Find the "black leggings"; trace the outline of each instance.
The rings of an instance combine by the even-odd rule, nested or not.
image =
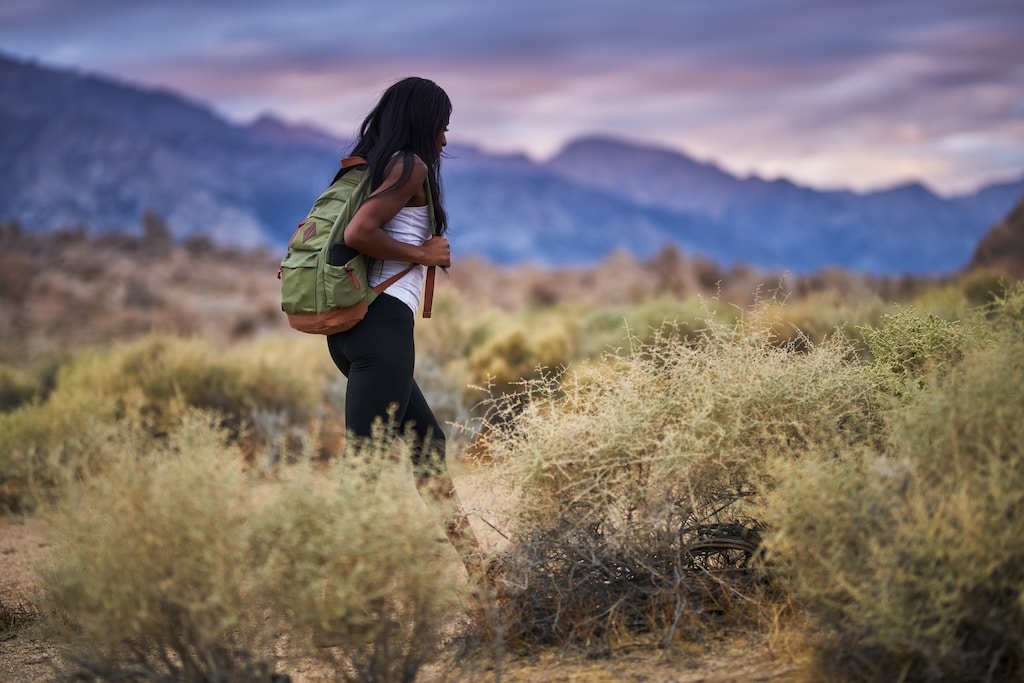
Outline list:
[[[393,435],[403,434],[410,428],[417,438],[412,450],[413,464],[418,478],[445,470],[445,437],[441,427],[413,378],[415,361],[414,314],[406,304],[388,294],[380,294],[369,307],[366,317],[351,330],[327,336],[328,348],[332,359],[348,380],[345,407],[346,431],[357,438],[371,438],[375,421],[379,419],[388,424],[390,408],[394,407]]]

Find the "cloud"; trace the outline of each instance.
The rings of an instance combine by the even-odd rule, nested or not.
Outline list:
[[[811,184],[872,187],[918,176],[940,188],[959,189],[1024,168],[1024,100],[1018,85],[1024,81],[1024,15],[1019,0],[731,0],[727,4],[698,0],[538,0],[495,1],[333,0],[157,3],[134,0],[7,0],[0,8],[0,49],[188,93],[241,121],[270,109],[291,120],[311,122],[347,136],[388,83],[411,73],[433,78],[449,91],[456,106],[452,137],[503,151],[526,150],[539,157],[552,153],[570,137],[597,132],[676,147],[717,161],[734,170],[786,175]]]

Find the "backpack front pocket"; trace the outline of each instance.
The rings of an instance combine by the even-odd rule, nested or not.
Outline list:
[[[342,265],[324,265],[324,279],[327,309],[348,307],[361,301],[369,301],[373,296],[367,282],[367,274],[366,259],[360,253]]]
[[[287,313],[294,314],[317,313],[316,296],[317,264],[319,256],[319,251],[295,251],[287,253],[281,263],[281,292],[282,310]]]

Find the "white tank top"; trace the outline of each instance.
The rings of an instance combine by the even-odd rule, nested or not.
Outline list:
[[[428,206],[405,206],[382,228],[395,240],[409,244],[421,245],[431,237],[431,230]],[[414,315],[418,312],[425,278],[426,266],[418,265],[383,291],[402,301],[412,309]],[[399,261],[385,260],[374,265],[369,276],[369,283],[371,287],[375,286],[407,268],[411,264]]]

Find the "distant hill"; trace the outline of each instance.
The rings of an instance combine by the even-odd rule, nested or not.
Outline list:
[[[970,263],[971,269],[986,269],[999,272],[1014,280],[1024,280],[1024,198],[1022,198],[1008,215],[994,226],[982,239],[975,250]]]
[[[476,254],[499,263],[530,263],[554,266],[592,264],[619,250],[645,259],[669,243],[728,267],[742,262],[761,269],[807,272],[834,266],[871,274],[943,274],[966,266],[982,235],[1024,195],[1024,177],[962,197],[942,198],[915,184],[867,194],[816,191],[784,180],[741,178],[676,152],[600,138],[578,139],[548,163],[537,164],[521,155],[491,155],[474,148],[450,146],[443,170],[455,254]],[[231,124],[205,105],[174,94],[0,56],[0,219],[16,220],[28,232],[86,225],[92,232],[139,232],[141,217],[148,210],[164,218],[177,239],[202,234],[221,244],[280,248],[332,174],[348,143],[311,128],[294,126],[268,115],[248,126]]]
[[[805,271],[833,264],[869,273],[947,273],[964,266],[977,240],[1024,192],[1024,181],[995,186],[970,196],[953,200],[942,199],[920,184],[910,184],[878,192],[859,194],[848,191],[817,191],[782,180],[770,181],[755,177],[739,179],[709,164],[701,164],[672,152],[597,138],[574,142],[547,165],[577,183],[618,193],[642,205],[712,217],[724,232],[706,239],[717,239],[729,247],[729,254],[710,252],[710,256]]]
[[[283,233],[297,220],[295,215],[331,172],[337,153],[323,147],[276,136],[259,125],[251,129],[232,125],[202,105],[167,92],[142,89],[91,76],[80,75],[0,58],[0,217],[17,219],[28,230],[45,230],[81,225],[98,232],[137,231],[142,213],[148,209],[164,217],[179,238],[203,232],[222,242],[237,241],[249,246],[275,241],[274,226]]]

